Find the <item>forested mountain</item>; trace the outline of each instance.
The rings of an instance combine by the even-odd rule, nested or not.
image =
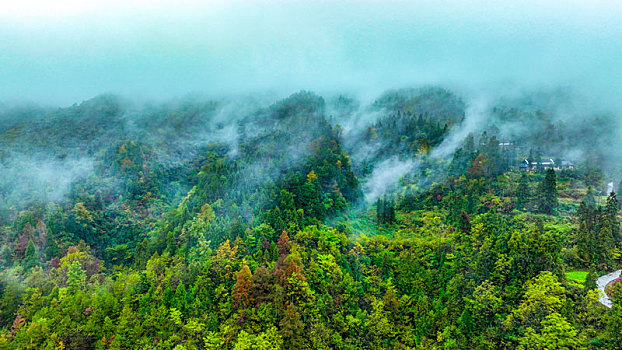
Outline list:
[[[114,95],[103,95],[66,108],[3,105],[0,109],[0,349],[613,349],[622,349],[622,288],[615,282],[608,289],[613,308],[600,304],[595,278],[620,267],[622,242],[617,191],[621,173],[609,144],[616,136],[615,117],[602,113],[568,116],[549,98],[494,102],[485,112],[484,123],[469,123],[469,105],[458,94],[438,86],[387,91],[367,105],[348,95],[323,97],[305,90],[281,99],[217,99],[187,98],[165,103],[139,104]]]

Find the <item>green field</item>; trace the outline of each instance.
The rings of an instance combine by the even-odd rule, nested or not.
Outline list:
[[[565,273],[566,278],[570,281],[570,284],[576,286],[580,288],[584,288],[584,284],[586,280],[588,273],[587,271],[571,271]]]

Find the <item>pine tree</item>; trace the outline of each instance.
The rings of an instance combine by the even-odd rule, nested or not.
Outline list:
[[[380,196],[377,200],[377,208],[376,212],[377,222],[379,224],[383,224],[384,220],[385,212],[385,208],[384,201]]]
[[[540,212],[547,214],[552,214],[554,209],[556,208],[558,204],[556,182],[556,175],[554,169],[547,169],[546,174],[544,180],[540,183],[539,190],[539,204],[538,208]]]
[[[594,262],[597,264],[606,268],[611,266],[612,260],[612,256],[611,251],[614,245],[614,241],[610,226],[606,219],[602,228],[596,237],[594,237],[595,243]]]
[[[187,292],[185,286],[183,282],[179,282],[176,288],[172,303],[174,308],[185,314],[187,311]]]
[[[377,212],[376,210],[377,218],[377,222],[379,225],[390,224],[395,223],[395,202],[390,199],[386,199],[386,197],[378,198],[377,203]]]
[[[620,232],[620,224],[617,216],[619,208],[619,203],[617,199],[616,193],[612,191],[608,196],[605,208],[604,215],[608,223],[613,239],[616,244],[621,242],[622,238]]]
[[[386,215],[385,222],[389,224],[391,224],[395,222],[395,203],[393,200],[389,200]]]

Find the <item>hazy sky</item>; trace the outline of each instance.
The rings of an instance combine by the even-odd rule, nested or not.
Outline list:
[[[622,93],[622,1],[585,0],[493,1],[465,0],[340,2],[320,1],[237,1],[142,0],[84,1],[70,0],[0,1],[0,101],[29,101],[66,105],[109,91],[130,97],[157,98],[178,96],[191,92],[223,95],[270,91],[286,93],[301,89],[310,89],[321,93],[342,90],[375,92],[385,88],[432,83],[455,84],[475,88],[555,86],[559,84],[577,86],[605,99],[613,100]]]

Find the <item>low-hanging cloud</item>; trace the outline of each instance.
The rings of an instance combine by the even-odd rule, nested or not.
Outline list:
[[[395,189],[400,179],[405,175],[415,169],[418,163],[417,159],[400,160],[397,156],[388,159],[377,164],[368,180],[363,184],[363,188],[365,196],[365,200],[369,203],[374,201],[382,195]]]
[[[303,88],[321,93],[348,91],[357,95],[376,95],[384,89],[408,85],[442,84],[476,88],[502,83],[506,87],[569,84],[590,89],[591,93],[612,102],[620,92],[622,45],[622,4],[606,1],[486,1],[480,0],[465,2],[456,0],[387,2],[365,1],[326,2],[236,1],[161,0],[149,2],[140,0],[79,2],[64,0],[54,1],[55,11],[46,11],[46,1],[27,0],[16,4],[0,5],[0,76],[4,77],[0,90],[0,100],[32,100],[48,104],[67,105],[107,91],[133,97],[172,97],[194,91],[223,96],[273,90],[282,96]]]
[[[93,172],[94,163],[92,159],[86,158],[78,158],[56,159],[41,155],[12,154],[10,159],[0,164],[0,171],[2,175],[0,181],[0,209],[20,209],[32,203],[38,203],[57,202],[65,199],[73,184],[77,181],[86,179],[89,174]]]

